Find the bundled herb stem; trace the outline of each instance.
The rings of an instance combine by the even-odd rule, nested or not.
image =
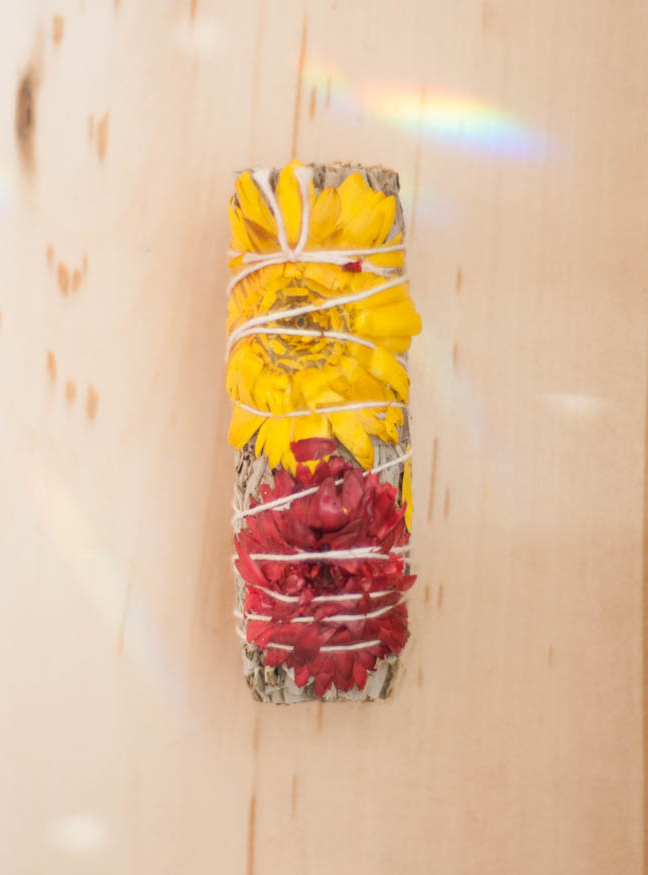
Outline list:
[[[393,171],[340,164],[308,167],[292,162],[280,171],[256,170],[239,175],[230,208],[233,278],[229,287],[227,389],[235,404],[228,439],[238,449],[235,523],[237,612],[243,645],[244,673],[256,699],[279,703],[334,699],[369,700],[388,696],[398,672],[399,655],[408,637],[405,595],[415,578],[409,574],[409,532],[411,520],[411,449],[409,444],[407,350],[420,325],[404,271],[403,218],[398,196],[398,177]]]

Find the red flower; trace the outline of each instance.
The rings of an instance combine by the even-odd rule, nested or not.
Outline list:
[[[409,540],[402,507],[397,506],[397,489],[380,481],[377,474],[364,474],[341,457],[333,456],[327,461],[320,461],[312,474],[304,464],[298,464],[295,479],[284,468],[275,470],[273,487],[261,485],[259,491],[264,503],[311,488],[315,491],[279,508],[268,509],[247,517],[247,529],[236,535],[237,568],[248,585],[246,592],[247,639],[265,650],[264,663],[270,666],[285,664],[294,668],[297,686],[303,686],[314,676],[316,695],[322,697],[332,683],[341,691],[365,687],[367,672],[374,669],[379,658],[400,652],[407,639],[407,611],[401,596],[413,583],[416,576],[404,574],[404,558],[394,548],[406,546]],[[364,555],[342,555],[311,560],[306,557],[289,560],[253,558],[255,554],[283,555],[354,550],[365,547]],[[371,548],[380,555],[375,558],[367,548]]]

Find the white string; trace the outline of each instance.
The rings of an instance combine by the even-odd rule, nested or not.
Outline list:
[[[370,250],[307,250],[299,253],[295,250],[279,251],[268,253],[245,253],[230,249],[227,254],[231,258],[241,258],[242,263],[249,266],[240,271],[231,278],[226,288],[228,297],[238,283],[252,274],[266,267],[279,266],[289,263],[319,263],[342,267],[359,260],[363,263],[360,272],[367,273],[386,278],[398,272],[401,268],[393,266],[381,266],[362,259],[362,254],[368,252],[374,255],[396,251],[404,250],[406,246],[398,244],[393,246],[378,246]]]
[[[411,548],[407,545],[402,547],[393,547],[390,553],[382,553],[378,547],[359,547],[346,550],[312,551],[285,554],[271,553],[255,553],[249,554],[249,558],[256,561],[303,562],[325,560],[323,561],[363,558],[386,560],[392,559],[391,553],[405,553]]]
[[[310,256],[314,256],[318,261],[322,258],[322,263],[336,263],[345,264],[358,257],[406,250],[405,244],[385,244],[377,247],[339,249],[331,250],[308,250],[303,253],[299,250],[287,250],[294,256],[298,254],[303,255],[304,260],[310,260]],[[243,252],[230,249],[228,254],[232,257],[242,256],[243,263],[252,263],[263,262],[271,258],[276,258],[284,253],[278,252],[269,253]],[[390,269],[395,270],[400,269],[395,267]],[[323,260],[322,256],[328,260]],[[334,260],[328,261],[329,258]]]
[[[358,601],[366,597],[376,599],[390,596],[400,591],[393,588],[387,590],[357,593],[353,593],[315,596],[311,601],[313,603],[319,603],[353,601]],[[260,590],[273,599],[287,603],[296,603],[300,601],[300,596],[288,596],[282,593],[277,592],[258,584],[248,582],[247,586]]]
[[[367,546],[342,550],[331,550],[319,552],[307,551],[288,553],[258,553],[248,554],[250,559],[262,561],[308,561],[310,557],[321,558],[384,558],[389,559],[392,553],[401,554],[408,552],[412,549],[411,544],[390,547],[389,554],[381,553],[379,546]],[[237,554],[232,554],[230,558],[233,563],[240,558]]]
[[[319,648],[319,652],[338,652],[358,650],[376,646],[384,643],[377,639],[345,645],[326,645]],[[294,649],[293,645],[289,645],[269,642],[262,646],[248,641],[244,633],[237,626],[236,633],[246,644],[253,644],[261,649],[279,649],[289,651]]]
[[[389,612],[406,601],[405,597],[391,605],[386,606],[367,613],[357,614],[341,614],[333,615],[321,618],[318,622],[332,622],[336,623],[362,621],[379,617]],[[279,618],[258,614],[251,612],[243,612],[236,610],[232,614],[239,619],[266,622],[271,622]],[[311,623],[316,622],[316,618],[312,616],[290,618],[289,623]]]
[[[348,410],[388,407],[397,407],[404,408],[408,405],[402,402],[389,400],[387,401],[375,401],[355,402],[319,408],[302,410],[296,410],[278,414],[275,414],[269,411],[263,411],[239,401],[235,402],[237,406],[251,413],[263,418],[284,417],[300,417],[313,415],[333,413]]]
[[[301,252],[289,249],[277,251],[270,253],[244,253],[234,250],[229,250],[230,257],[242,257],[242,262],[248,266],[233,276],[226,287],[226,292],[228,296],[239,282],[256,272],[266,267],[282,265],[286,263],[318,263],[344,267],[348,263],[362,257],[402,251],[406,249],[405,244],[391,244],[366,249],[308,250]],[[363,262],[362,271],[382,276],[386,276],[401,269],[397,267],[383,267],[374,265],[370,262]]]
[[[248,320],[230,334],[226,347],[225,359],[228,359],[233,345],[239,340],[242,332],[254,326],[263,325],[279,320],[292,318],[309,313],[329,309],[368,298],[378,293],[408,282],[408,275],[400,275],[381,284],[359,292],[336,297],[316,304],[311,304],[268,313]]]
[[[376,646],[384,643],[377,639],[373,639],[373,640],[346,645],[326,645],[320,648],[320,652],[338,652],[358,650]],[[265,647],[274,647],[274,644],[269,643]]]
[[[286,509],[293,501],[315,493],[319,488],[319,486],[310,487],[295,493],[266,502],[265,502],[243,511],[234,507],[233,521],[257,514],[269,509]],[[366,476],[373,473],[378,473],[390,467],[403,463],[412,456],[413,450],[411,449],[402,455],[373,468],[362,472],[362,476]],[[342,476],[335,481],[335,485],[340,485],[345,481]]]
[[[369,471],[363,472],[363,477],[370,473],[378,473],[395,465],[403,463],[411,457],[413,453],[413,449],[410,449],[401,455],[393,459],[374,467]]]
[[[239,340],[245,337],[261,334],[266,335],[281,335],[322,338],[327,337],[353,342],[371,349],[378,349],[377,345],[370,341],[353,334],[342,332],[324,330],[306,329],[278,328],[255,328],[249,329],[241,333],[238,338]]]

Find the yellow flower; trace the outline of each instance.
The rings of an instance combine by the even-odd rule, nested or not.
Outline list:
[[[390,443],[398,443],[398,428],[403,422],[402,406],[408,401],[409,379],[399,357],[408,350],[412,336],[421,330],[420,319],[409,296],[408,282],[399,280],[404,262],[403,250],[362,255],[363,271],[354,270],[354,265],[296,261],[268,265],[246,275],[233,287],[228,306],[227,326],[231,347],[225,386],[235,403],[228,440],[239,449],[256,433],[255,453],[266,453],[271,469],[280,464],[294,473],[296,463],[289,442],[311,437],[336,437],[366,469],[373,465],[372,435]],[[307,197],[309,214],[304,251],[356,250],[401,243],[401,234],[390,238],[396,210],[395,198],[373,190],[358,172],[348,175],[337,188],[326,188],[316,195],[312,182],[300,188],[299,162],[293,161],[279,173],[275,193],[289,247],[294,248],[300,240],[304,213],[302,190]],[[245,254],[280,252],[280,227],[252,175],[246,171],[236,181],[236,196],[230,203],[234,276],[246,270]],[[318,413],[319,409],[364,402],[379,402],[382,406]],[[312,305],[324,308],[274,320],[271,314]],[[336,304],[336,299],[365,292],[363,299]],[[268,320],[246,329],[244,323],[260,317]],[[372,288],[389,286],[373,294]],[[297,410],[308,415],[291,416]]]

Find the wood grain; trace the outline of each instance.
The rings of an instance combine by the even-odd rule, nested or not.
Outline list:
[[[640,875],[645,857],[646,502],[648,331],[647,4],[493,0],[412,0],[394,9],[383,0],[319,3],[310,0],[60,3],[54,8],[11,0],[2,32],[0,163],[0,818],[0,873],[282,873],[510,875]],[[285,163],[295,151],[307,161],[349,160],[398,168],[407,220],[416,219],[407,257],[413,292],[425,324],[411,354],[417,584],[410,601],[413,634],[404,658],[408,670],[397,696],[383,705],[268,709],[249,701],[234,633],[230,517],[233,453],[225,441],[230,408],[223,389],[228,200],[236,169]],[[65,21],[60,40],[53,42],[53,14]],[[75,404],[65,403],[67,380],[79,390]]]

